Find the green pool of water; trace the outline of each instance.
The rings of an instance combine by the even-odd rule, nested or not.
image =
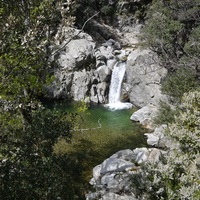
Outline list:
[[[112,143],[115,146],[108,152],[113,153],[118,150],[129,148],[133,149],[139,147],[146,145],[146,142],[144,136],[145,129],[143,129],[139,123],[133,123],[129,118],[136,109],[121,110],[112,111],[102,105],[93,105],[87,108],[89,109],[81,115],[83,120],[84,121],[80,121],[81,126],[77,128],[77,131],[82,128],[81,137],[85,137],[84,138],[92,141],[97,146],[102,146],[98,148],[104,148],[102,147]],[[61,111],[76,112],[74,104],[61,101],[62,102],[54,102],[49,104],[50,107]],[[80,134],[81,133],[74,133],[74,135]],[[101,124],[101,128],[98,128],[100,124]]]
[[[134,109],[126,110],[120,110],[112,111],[102,106],[97,106],[89,108],[89,114],[87,117],[88,122],[87,125],[95,127],[95,124],[97,127],[97,123],[99,119],[102,125],[102,129],[105,133],[110,133],[112,132],[116,134],[124,134],[132,132],[141,131],[138,129],[142,128],[138,124],[134,123],[130,120],[130,117],[134,111]]]
[[[89,182],[92,177],[92,169],[97,165],[103,162],[104,160],[120,150],[127,149],[133,149],[138,147],[142,147],[146,145],[146,140],[143,133],[146,131],[137,123],[133,123],[130,119],[130,117],[135,110],[134,109],[124,110],[112,111],[102,106],[90,106],[86,112],[82,114],[83,121],[80,121],[81,126],[78,128],[87,129],[83,131],[77,130],[72,132],[72,138],[69,144],[64,141],[65,140],[61,140],[53,147],[55,155],[61,155],[61,157],[67,155],[68,159],[72,158],[72,165],[78,166],[77,170],[72,167],[71,171],[68,171],[71,173],[71,177],[77,177],[77,171],[78,169],[79,173],[78,177],[73,183],[73,187],[78,187],[79,199],[85,199],[84,195],[86,191],[91,191],[91,186]],[[51,109],[55,109],[61,112],[76,112],[74,105],[66,102],[60,101],[62,102],[52,102],[47,104]],[[99,127],[98,120],[100,123],[102,128],[97,128]]]

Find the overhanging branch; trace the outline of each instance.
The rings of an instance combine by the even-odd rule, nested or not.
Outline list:
[[[86,20],[79,32],[71,38],[64,44],[58,49],[53,52],[52,52],[51,56],[55,55],[55,54],[67,46],[67,44],[68,44],[81,33],[89,21],[100,13],[101,12],[98,12]]]

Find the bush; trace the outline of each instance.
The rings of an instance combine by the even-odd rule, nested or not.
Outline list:
[[[166,78],[164,80],[162,84],[162,88],[161,89],[164,94],[171,96],[175,100],[179,102],[180,102],[181,98],[183,95],[183,94],[195,89],[199,86],[198,85],[195,75],[196,77],[195,72],[190,69],[182,68],[180,68],[173,73],[168,74]]]
[[[178,109],[172,109],[170,105],[165,102],[161,101],[159,107],[156,117],[153,120],[155,124],[159,125],[172,123],[173,122],[175,117],[178,113],[179,112]]]
[[[114,10],[112,6],[110,6],[106,5],[107,6],[103,6],[101,9],[101,13],[102,13],[107,16],[112,16],[114,14]]]
[[[200,155],[199,151],[200,147],[200,129],[199,125],[200,119],[200,91],[195,91],[184,94],[181,105],[183,110],[178,116],[176,116],[173,123],[169,124],[168,129],[166,132],[166,136],[170,142],[169,143],[169,148],[163,156],[162,161],[152,164],[148,163],[143,167],[143,171],[141,171],[140,176],[133,178],[140,178],[143,182],[143,187],[137,191],[138,196],[143,198],[139,199],[147,199],[151,200],[162,199],[170,200],[175,199],[189,199],[193,200],[200,199]]]

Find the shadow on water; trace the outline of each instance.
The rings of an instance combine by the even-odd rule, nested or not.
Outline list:
[[[88,183],[92,177],[92,169],[97,165],[102,163],[105,159],[109,157],[113,154],[120,150],[127,149],[133,149],[136,147],[140,147],[145,146],[145,142],[144,137],[139,137],[138,139],[137,135],[133,135],[129,134],[131,135],[126,135],[119,137],[112,138],[111,140],[108,140],[104,143],[97,145],[97,141],[92,140],[94,139],[89,140],[88,137],[79,137],[72,145],[73,147],[68,149],[68,154],[70,158],[75,158],[75,164],[73,164],[74,168],[71,169],[71,176],[76,177],[76,180],[74,180],[74,185],[73,187],[77,190],[76,194],[78,195],[77,199],[85,199],[85,194],[89,191],[93,190],[92,186]],[[87,134],[87,135],[94,134],[93,132]],[[77,171],[78,170],[79,175],[77,178]],[[78,133],[77,134],[80,136]]]

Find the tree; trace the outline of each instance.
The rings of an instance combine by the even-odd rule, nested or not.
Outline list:
[[[143,39],[145,39],[145,43],[153,50],[157,52],[162,58],[162,64],[169,69],[175,69],[182,66],[189,67],[190,61],[186,62],[180,62],[183,57],[187,57],[188,60],[192,60],[193,56],[187,49],[188,45],[192,48],[191,44],[195,45],[194,44],[194,40],[197,46],[199,45],[198,43],[199,37],[194,33],[197,28],[198,30],[200,17],[199,12],[199,0],[190,1],[186,0],[179,0],[181,1],[173,0],[168,1],[166,0],[154,0],[150,8],[147,12],[146,24],[143,33]]]
[[[0,84],[1,90],[1,96],[7,98],[12,98],[14,96],[18,103],[22,103],[22,99],[26,98],[33,99],[34,96],[41,94],[44,84],[48,82],[48,73],[51,66],[49,62],[49,48],[56,30],[55,27],[61,19],[58,11],[52,1],[35,1],[37,0],[27,1],[20,0],[16,2],[8,1],[1,1],[2,6],[1,21],[1,33],[0,70],[0,74],[2,79]]]
[[[79,177],[81,172],[75,158],[67,155],[58,157],[53,152],[53,146],[59,139],[63,139],[69,142],[72,135],[71,131],[73,127],[76,116],[68,113],[60,113],[48,109],[43,106],[40,97],[44,92],[45,85],[50,83],[52,75],[51,72],[53,66],[51,62],[51,47],[54,42],[54,36],[57,30],[57,26],[67,20],[68,15],[62,15],[62,0],[16,0],[7,1],[1,0],[0,5],[0,94],[0,141],[1,145],[0,150],[0,167],[1,173],[0,180],[1,184],[0,193],[0,199],[76,199],[76,196],[81,196],[79,189],[74,183],[74,180]],[[68,20],[71,22],[70,15]]]
[[[170,97],[173,103],[179,103],[181,99],[183,94],[195,89],[199,86],[200,68],[200,60],[199,25],[200,16],[199,11],[199,0],[190,1],[186,0],[179,0],[181,1],[173,0],[154,0],[149,8],[146,12],[147,13],[146,18],[145,25],[143,31],[142,37],[141,37],[143,44],[147,46],[158,54],[159,58],[160,65],[161,65],[168,69],[168,73],[169,72],[162,82],[162,92]]]
[[[32,113],[32,119],[30,124],[25,126],[22,123],[22,116],[14,110],[7,111],[1,110],[0,125],[1,137],[0,139],[1,143],[0,154],[1,160],[0,164],[1,172],[1,190],[0,188],[1,199],[55,199],[59,198],[66,199],[72,199],[76,192],[76,185],[73,184],[74,175],[71,166],[75,166],[74,158],[70,158],[66,156],[60,157],[56,157],[53,153],[53,146],[60,137],[69,142],[71,135],[72,123],[69,122],[68,115],[59,113],[54,111],[43,108],[41,108]]]
[[[180,102],[183,95],[183,94],[195,89],[198,88],[198,80],[196,79],[196,75],[194,70],[191,70],[191,68],[182,67],[177,69],[172,73],[172,72],[167,75],[163,80],[161,90],[163,94],[169,95],[173,103],[178,102],[178,103]]]

